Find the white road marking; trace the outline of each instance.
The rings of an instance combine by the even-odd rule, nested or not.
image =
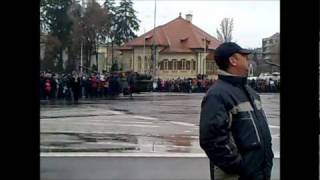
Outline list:
[[[188,123],[184,122],[179,122],[171,121],[170,123],[178,125],[189,126],[195,126],[195,124]]]
[[[160,126],[145,125],[139,125],[125,124],[117,124],[117,126],[123,126],[136,127],[142,127],[155,128],[159,128]]]
[[[120,111],[118,111],[106,110],[105,112],[114,114],[119,115],[123,115],[124,113]]]
[[[139,119],[150,120],[157,120],[157,118],[150,117],[144,116],[133,115],[132,117],[131,115],[131,117]]]

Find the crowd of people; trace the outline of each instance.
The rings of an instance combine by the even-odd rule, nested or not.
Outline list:
[[[200,93],[207,92],[207,91],[211,85],[212,85],[217,81],[214,79],[201,78],[197,78],[181,79],[180,78],[176,79],[166,80],[158,79],[157,84],[157,89],[155,89],[159,92],[174,92],[193,93]],[[267,79],[251,79],[253,80],[248,80],[248,85],[250,86],[258,92],[261,93],[272,93],[279,92],[280,90],[280,82],[279,80]]]
[[[258,92],[261,93],[267,93],[269,92],[273,93],[280,92],[280,80],[269,78],[271,79],[252,79],[248,80],[248,82],[249,86],[250,86]]]
[[[40,98],[44,100],[55,100],[59,99],[72,100],[77,102],[79,98],[105,98],[110,97],[112,98],[119,95],[120,93],[124,93],[126,95],[132,95],[133,89],[134,89],[135,77],[134,79],[135,74],[131,72],[123,73],[100,73],[94,72],[89,74],[87,73],[79,74],[73,71],[72,74],[62,74],[54,73],[50,72],[40,72]]]
[[[73,100],[77,102],[79,98],[113,98],[122,94],[131,96],[137,86],[137,80],[139,76],[137,73],[131,72],[112,73],[112,74],[104,72],[100,73],[96,72],[80,74],[76,72],[72,72],[72,74],[61,74],[48,71],[49,72],[40,72],[40,98],[44,100],[46,99],[51,100],[63,99],[68,100]],[[214,84],[217,80],[213,79],[209,79],[204,76],[199,76],[196,78],[181,78],[166,80],[158,78],[156,88],[151,90],[159,92],[170,92],[193,93],[206,93],[210,86]],[[269,79],[249,79],[248,84],[254,89],[259,92],[279,92],[280,88],[280,81]]]
[[[191,78],[185,79],[187,78],[182,79],[178,78],[178,79],[165,80],[159,79],[158,78],[156,91],[161,92],[176,92],[191,93],[195,93],[206,92],[209,88],[215,81],[216,80],[210,79],[205,79]]]

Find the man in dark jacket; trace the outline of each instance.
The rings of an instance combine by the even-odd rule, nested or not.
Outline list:
[[[272,167],[273,163],[272,140],[266,117],[262,107],[259,95],[251,88],[247,85],[248,63],[248,55],[250,51],[243,49],[238,45],[231,42],[221,44],[216,50],[215,55],[216,62],[219,67],[218,81],[210,88],[203,99],[201,106],[200,125],[200,145],[210,159],[211,173],[211,179],[218,179],[217,176],[221,176],[228,177],[222,179],[247,180],[270,180]]]

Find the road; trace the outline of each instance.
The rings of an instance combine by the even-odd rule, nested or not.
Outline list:
[[[116,100],[80,100],[79,104],[75,105],[61,101],[53,103],[45,101],[41,101],[40,118],[40,145],[41,152],[107,152],[148,153],[152,152],[159,153],[203,153],[199,145],[199,117],[201,100],[204,95],[203,93],[186,94],[176,93],[142,93],[140,94],[135,94],[134,98],[122,97]],[[268,119],[273,139],[273,149],[276,156],[279,156],[279,143],[280,115],[279,94],[261,94],[262,104]]]

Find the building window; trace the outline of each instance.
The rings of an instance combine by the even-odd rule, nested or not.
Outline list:
[[[180,60],[181,61],[177,61],[177,70],[182,70],[182,61]]]
[[[142,68],[142,62],[140,61],[142,61],[140,56],[138,56],[138,72],[140,72]]]
[[[178,60],[174,59],[172,60],[173,64],[172,70],[177,70],[177,61]]]
[[[208,61],[207,63],[206,61],[207,69],[208,72],[213,72],[214,68],[214,63],[210,61]]]
[[[168,70],[172,70],[173,68],[173,61],[168,61]]]
[[[192,60],[192,70],[195,71],[196,69],[196,61],[194,60]]]
[[[182,61],[182,69],[185,70],[186,68],[186,60],[184,59],[180,60]]]
[[[148,68],[149,72],[152,72],[153,64],[152,60],[150,56],[147,57],[148,63]]]
[[[160,70],[164,70],[164,61],[162,61],[158,63],[159,68]]]
[[[186,61],[186,70],[190,70],[190,61]]]
[[[161,62],[163,62],[163,70],[168,70],[168,61],[169,60],[165,59]]]
[[[147,57],[145,55],[144,62],[144,71],[147,72],[148,68],[148,64]]]

